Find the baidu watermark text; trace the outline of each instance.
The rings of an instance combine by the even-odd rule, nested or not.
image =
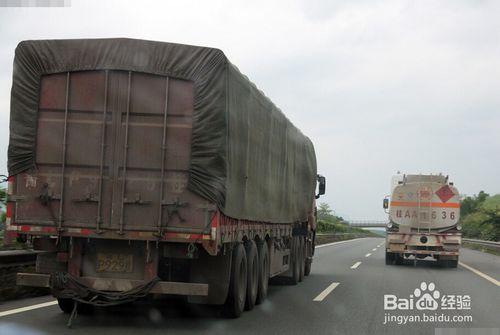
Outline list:
[[[443,294],[437,289],[434,283],[430,283],[422,282],[419,287],[414,290],[408,297],[399,297],[393,294],[384,294],[384,320],[383,324],[394,323],[399,325],[417,322],[448,322],[453,323],[468,322],[472,322],[472,315],[466,312],[471,310],[471,299],[470,295]],[[446,313],[448,311],[462,311],[454,315],[450,315]]]

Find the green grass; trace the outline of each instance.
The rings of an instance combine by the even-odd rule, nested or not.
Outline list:
[[[462,247],[483,252],[492,254],[498,256],[500,256],[500,251],[496,249],[490,248],[485,246],[481,246],[476,244],[466,242],[462,242]]]
[[[460,223],[462,227],[463,237],[484,240],[496,241],[500,240],[500,193],[492,196],[488,196],[481,202],[470,197],[466,200],[470,203],[475,201],[470,211],[460,219]]]

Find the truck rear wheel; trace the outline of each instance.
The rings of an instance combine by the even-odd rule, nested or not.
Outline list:
[[[439,266],[449,268],[457,268],[458,264],[458,256],[455,258],[453,258],[451,259],[446,256],[437,256],[437,258],[436,259]]]
[[[238,243],[234,248],[232,252],[231,266],[230,283],[224,311],[227,316],[233,318],[239,317],[244,310],[247,290],[247,262],[245,249],[241,243]]]
[[[449,268],[457,268],[458,264],[458,255],[456,258],[441,260],[440,261],[443,266]]]
[[[300,254],[299,247],[300,249],[300,244],[299,240],[297,236],[293,236],[295,237],[292,237],[291,249],[290,276],[291,274],[290,280],[292,285],[294,285],[298,284],[300,275]]]
[[[253,240],[249,240],[245,243],[245,247],[247,258],[247,290],[245,308],[246,310],[250,310],[254,308],[256,300],[258,288],[259,274],[259,264],[257,248],[255,243]]]
[[[266,242],[261,242],[257,244],[259,264],[259,275],[257,296],[256,300],[256,304],[260,304],[266,299],[268,290],[269,280],[269,254],[268,247]]]
[[[394,254],[395,260],[395,264],[398,265],[402,265],[404,262],[404,254],[396,254],[398,253]]]
[[[305,245],[303,237],[298,237],[299,243],[299,282],[303,281],[304,277],[305,269]]]
[[[59,307],[63,313],[67,314],[71,313],[74,307],[74,302],[72,299],[64,298],[59,298],[57,299]]]
[[[385,256],[385,264],[388,265],[392,265],[394,261],[395,257],[393,256],[396,256],[392,253],[386,251]]]
[[[312,260],[308,259],[306,259],[305,264],[304,274],[305,276],[309,276],[311,272],[312,262]]]
[[[312,243],[306,242],[305,245],[306,245],[305,252],[306,250],[305,257],[305,261],[304,274],[305,276],[309,276],[311,272],[312,262],[312,247],[313,249]]]

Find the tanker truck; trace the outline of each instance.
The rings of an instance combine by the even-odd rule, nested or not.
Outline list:
[[[18,273],[17,284],[50,288],[64,313],[83,313],[93,306],[106,306],[126,303],[152,294],[184,296],[191,303],[221,305],[229,317],[237,317],[266,299],[270,277],[282,276],[295,285],[310,273],[315,242],[315,199],[325,192],[325,178],[317,175],[314,145],[277,107],[228,60],[222,51],[212,48],[130,39],[24,40],[16,48],[11,96],[8,192],[6,238],[30,243],[35,250],[45,251],[37,257],[36,273]]]
[[[383,204],[384,209],[388,209],[389,219],[386,229],[386,251],[385,258],[386,264],[400,264],[406,258],[413,256],[413,261],[430,257],[434,258],[440,265],[457,268],[461,238],[461,228],[458,224],[460,211],[460,197],[458,191],[446,175],[400,175],[393,176],[390,197],[385,198]]]

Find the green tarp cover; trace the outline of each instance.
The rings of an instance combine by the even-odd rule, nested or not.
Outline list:
[[[72,71],[97,70],[120,70],[141,72],[174,77],[194,81],[194,114],[188,189],[215,203],[223,213],[233,218],[264,222],[287,223],[307,220],[307,216],[311,209],[316,182],[316,163],[313,145],[284,115],[277,107],[228,61],[223,52],[217,49],[168,43],[129,39],[85,39],[81,40],[53,40],[23,41],[17,46],[14,62],[13,83],[11,95],[10,138],[8,153],[8,169],[11,176],[35,167],[37,119],[41,75]]]

